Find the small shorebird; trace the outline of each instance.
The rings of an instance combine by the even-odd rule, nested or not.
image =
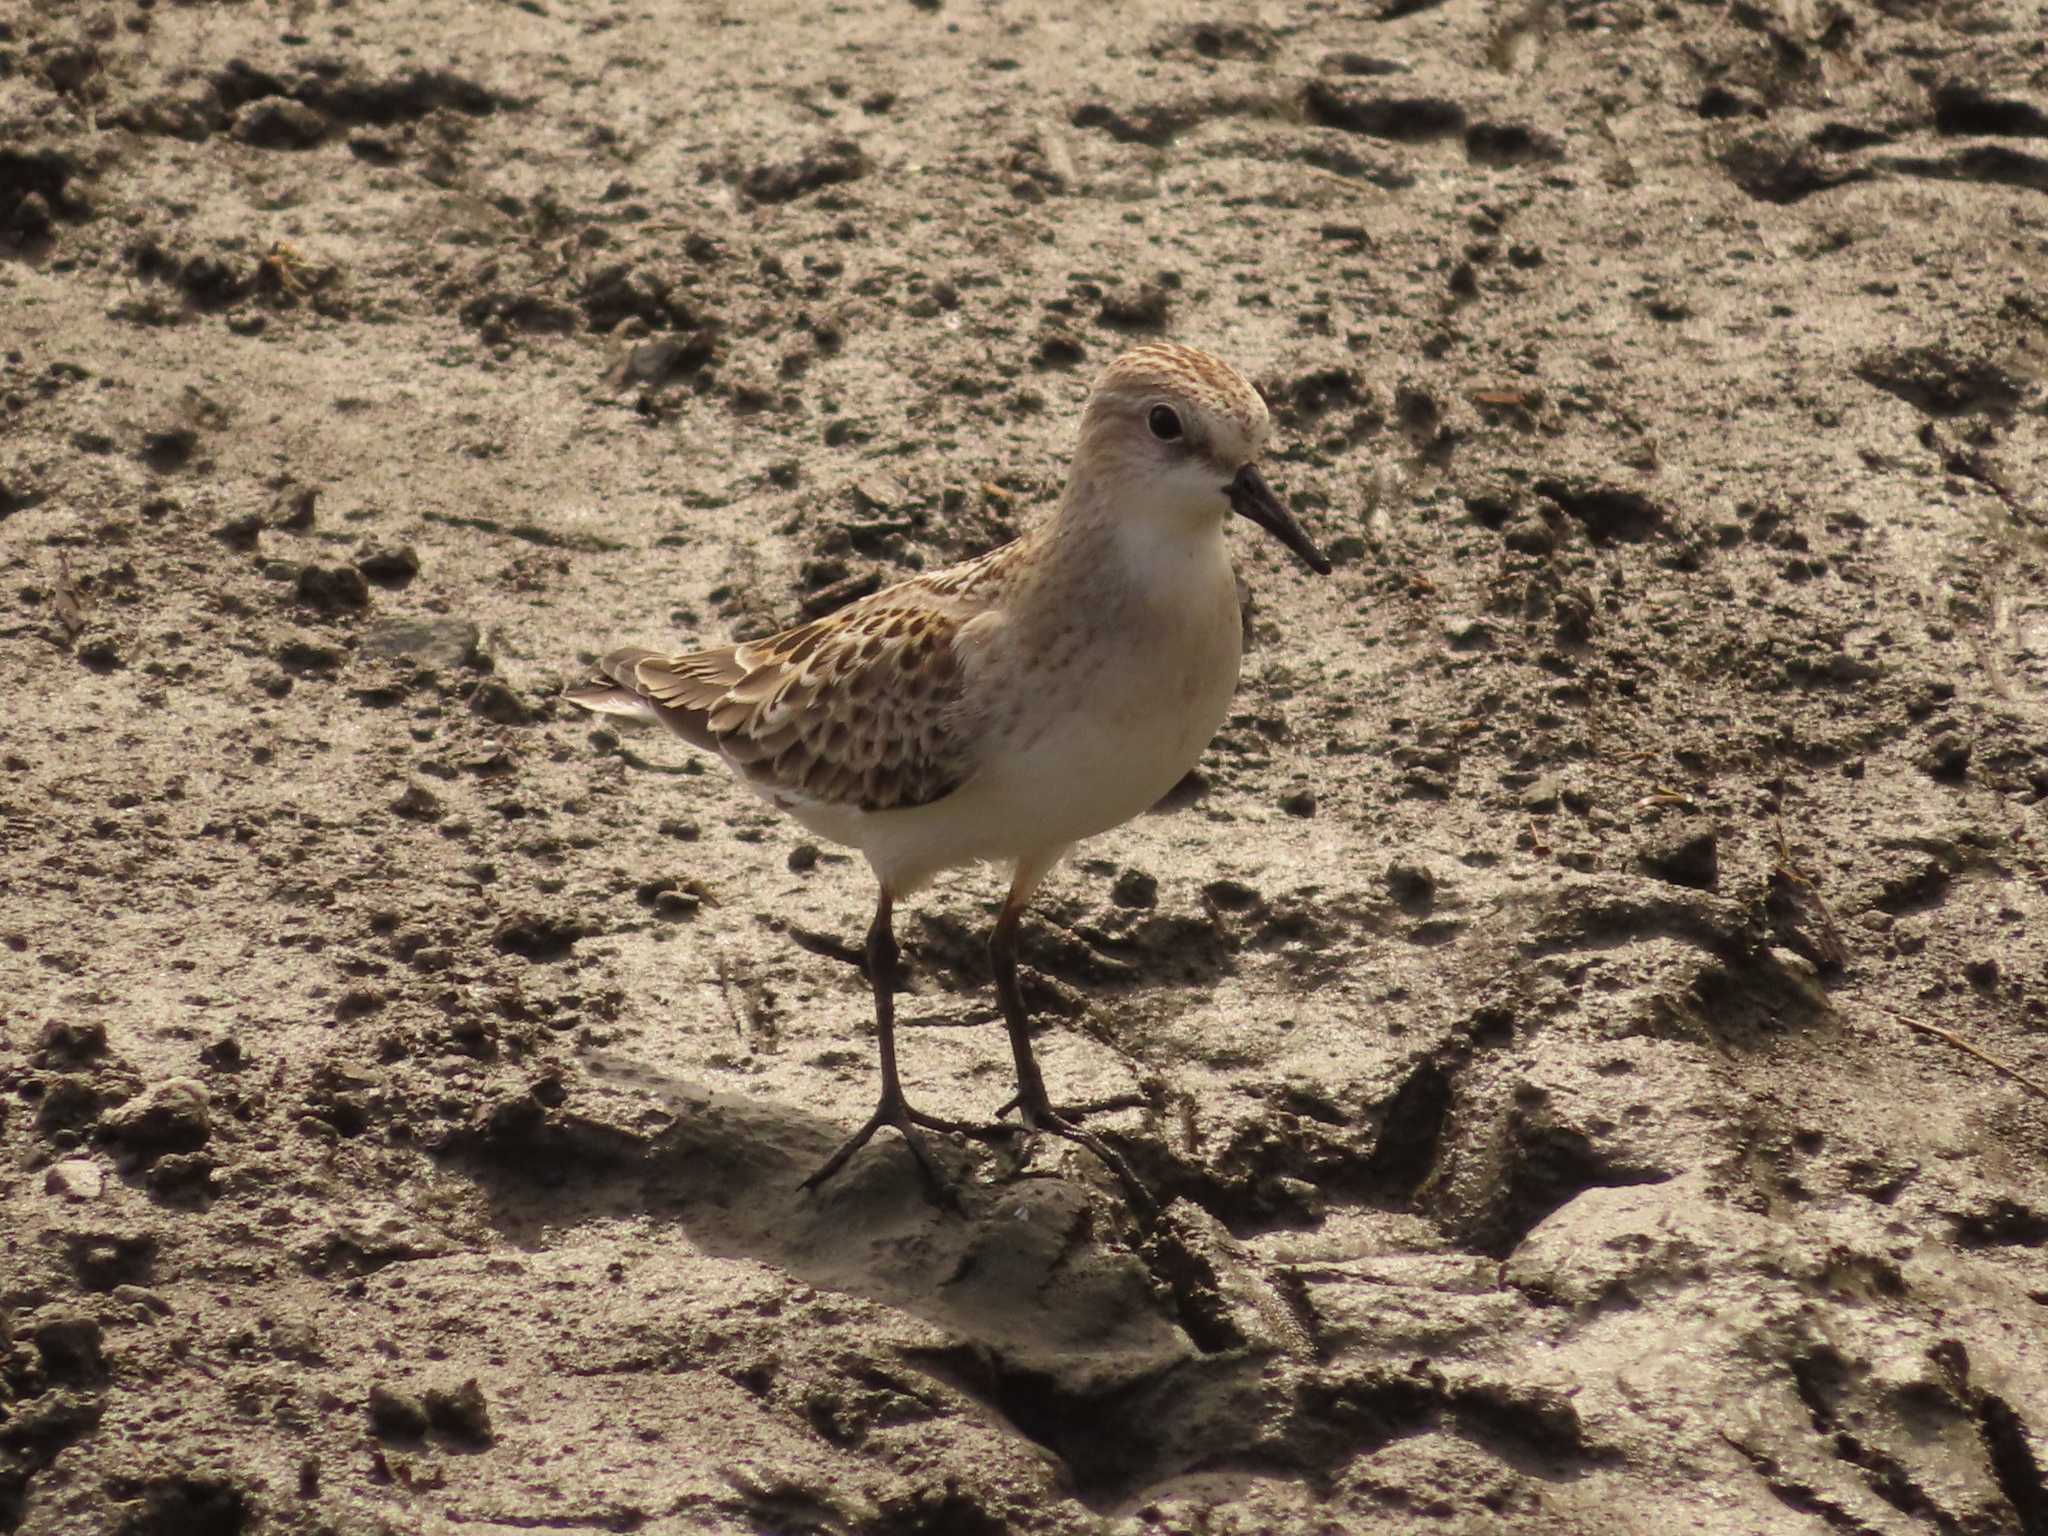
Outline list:
[[[1234,511],[1270,532],[1320,575],[1331,567],[1254,467],[1271,428],[1262,398],[1234,368],[1197,349],[1160,343],[1133,350],[1109,365],[1088,397],[1067,488],[1056,513],[1032,532],[981,557],[880,590],[815,621],[767,638],[677,655],[627,647],[602,658],[602,680],[565,696],[585,709],[660,723],[721,759],[755,791],[821,837],[863,852],[880,885],[864,951],[878,1026],[881,1091],[876,1111],[804,1184],[819,1187],[884,1125],[898,1129],[934,1187],[943,1188],[918,1128],[993,1138],[1018,1128],[947,1121],[910,1106],[899,1082],[895,1051],[893,907],[947,868],[982,860],[1011,866],[1011,885],[989,942],[995,986],[1015,1059],[1021,1122],[1081,1144],[1113,1170],[1142,1214],[1152,1201],[1123,1158],[1052,1105],[1032,1050],[1015,960],[1019,920],[1042,879],[1072,846],[1154,806],[1193,765],[1225,717],[1240,674],[1242,618],[1224,527]]]

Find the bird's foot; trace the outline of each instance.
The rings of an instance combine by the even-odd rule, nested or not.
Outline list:
[[[799,1186],[806,1191],[814,1191],[839,1172],[855,1153],[886,1125],[896,1129],[914,1156],[929,1192],[939,1204],[957,1208],[957,1197],[933,1157],[919,1128],[970,1135],[978,1134],[980,1128],[926,1114],[910,1106],[899,1094],[885,1093],[872,1116]]]
[[[1157,1203],[1120,1153],[1074,1122],[1083,1115],[1130,1107],[1142,1107],[1147,1101],[1139,1095],[1122,1095],[1065,1109],[1055,1109],[1048,1099],[1020,1094],[998,1111],[999,1121],[990,1130],[999,1133],[1011,1130],[1011,1126],[999,1118],[1015,1109],[1021,1122],[1015,1129],[1049,1133],[1067,1139],[1087,1150],[1117,1178],[1133,1211],[1143,1225],[1149,1227],[1158,1215]]]

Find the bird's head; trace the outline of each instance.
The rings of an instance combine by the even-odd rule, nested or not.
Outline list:
[[[1074,479],[1111,504],[1118,519],[1149,519],[1169,527],[1218,526],[1234,511],[1273,534],[1319,575],[1332,568],[1291,512],[1278,500],[1255,466],[1271,432],[1271,421],[1260,395],[1236,369],[1203,351],[1171,343],[1155,343],[1127,352],[1108,366],[1092,390],[1084,412]]]

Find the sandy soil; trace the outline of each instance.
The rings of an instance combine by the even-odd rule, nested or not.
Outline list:
[[[839,5],[37,2],[0,20],[0,1530],[38,1533],[1451,1531],[2048,1533],[2048,8],[2021,0],[1561,0],[1080,7],[861,0]],[[794,1183],[873,1103],[871,1010],[854,956],[870,881],[669,740],[601,729],[558,698],[602,648],[751,634],[1010,537],[1056,495],[1078,403],[1103,362],[1154,333],[1211,347],[1259,380],[1282,428],[1269,473],[1340,564],[1324,583],[1241,529],[1251,651],[1237,712],[1174,807],[1093,844],[1047,888],[1026,946],[1054,1094],[1142,1098],[1098,1124],[1172,1206],[1146,1233],[1085,1153],[948,1146],[965,1210],[935,1208],[891,1137],[815,1198]],[[998,880],[966,871],[904,913],[906,1081],[930,1105],[986,1115],[1010,1086],[981,947]]]

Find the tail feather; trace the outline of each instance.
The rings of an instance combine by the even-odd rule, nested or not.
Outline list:
[[[601,679],[564,691],[563,699],[591,712],[663,725],[696,747],[716,753],[717,745],[707,726],[705,711],[670,705],[649,696],[639,684],[636,674],[641,661],[660,659],[660,653],[641,648],[623,648],[607,654],[600,663]]]
[[[599,671],[613,682],[636,693],[640,689],[635,675],[640,662],[660,659],[660,653],[643,647],[622,647],[609,652],[599,662]]]
[[[657,707],[649,701],[625,688],[613,684],[598,682],[566,690],[562,696],[565,700],[591,712],[639,720],[648,723],[661,723]]]

